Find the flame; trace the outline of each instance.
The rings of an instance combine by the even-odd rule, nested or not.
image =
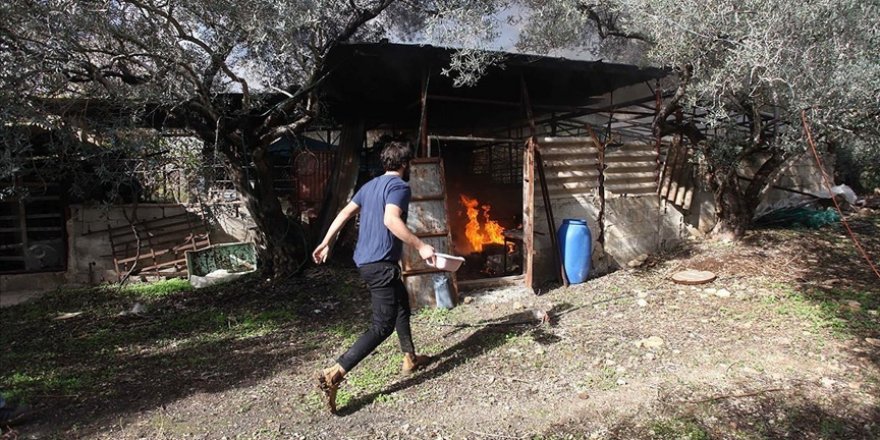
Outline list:
[[[489,213],[491,206],[487,204],[481,206],[479,202],[476,198],[471,198],[465,195],[460,195],[460,202],[466,209],[465,213],[468,218],[468,222],[465,228],[465,236],[474,252],[482,252],[484,244],[504,244],[504,240],[503,233],[505,229],[496,221],[491,219]],[[482,211],[482,216],[483,224],[480,223],[480,211]]]

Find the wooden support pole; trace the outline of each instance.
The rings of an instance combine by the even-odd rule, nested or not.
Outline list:
[[[528,95],[528,91],[524,76],[520,76],[523,109],[529,122],[530,138],[527,142],[524,150],[523,173],[523,200],[524,204],[523,219],[524,267],[524,281],[527,288],[533,289],[534,283],[534,275],[533,271],[534,261],[534,187],[535,179],[536,127],[532,110]]]
[[[430,69],[426,69],[423,75],[422,82],[422,87],[420,101],[420,111],[421,109],[419,128],[419,151],[416,157],[427,157],[428,151],[428,140],[427,117],[427,101],[430,76]]]
[[[523,263],[524,283],[527,288],[533,288],[534,276],[533,278],[534,238],[534,192],[535,170],[535,142],[527,142],[524,149],[523,168],[523,200],[524,204],[523,213],[523,243],[524,247],[523,258]]]
[[[567,287],[570,285],[562,263],[562,258],[559,244],[555,232],[556,228],[554,215],[552,209],[552,205],[546,180],[544,165],[539,149],[536,145],[535,152],[535,160],[539,175],[545,212],[554,259],[554,264],[557,280]],[[533,138],[528,142],[534,142]]]

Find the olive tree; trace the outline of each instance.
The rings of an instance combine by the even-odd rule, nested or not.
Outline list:
[[[527,27],[521,42],[524,47],[560,47],[589,44],[599,53],[626,54],[641,53],[643,62],[670,68],[676,80],[654,123],[655,135],[683,134],[699,152],[705,181],[714,194],[719,222],[715,230],[741,237],[751,222],[760,198],[789,159],[804,151],[802,113],[809,120],[822,147],[843,149],[860,142],[877,142],[880,107],[880,1],[826,0],[803,2],[772,0],[639,1],[635,0],[527,0],[535,18],[555,16],[555,26],[542,25],[537,19]],[[747,165],[755,171],[752,180],[744,180],[737,175]],[[700,116],[699,120],[675,117],[677,113]]]
[[[26,141],[14,142],[9,126],[25,123],[64,128],[74,135],[136,125],[173,126],[187,130],[203,141],[206,155],[216,152],[225,160],[231,179],[258,227],[261,264],[268,273],[283,274],[295,267],[293,256],[303,251],[293,238],[274,187],[267,147],[283,135],[303,133],[322,113],[320,86],[330,73],[324,61],[332,47],[350,41],[373,41],[384,37],[391,28],[407,34],[425,29],[447,17],[468,17],[468,10],[481,15],[492,8],[492,1],[435,0],[425,1],[387,0],[252,0],[11,0],[0,5],[0,58],[0,93],[4,131],[9,138],[7,144],[25,145]],[[1,168],[13,173],[21,164],[22,148],[5,148]],[[107,114],[89,114],[91,102],[101,102]]]

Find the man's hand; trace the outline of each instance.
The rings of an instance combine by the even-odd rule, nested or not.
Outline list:
[[[327,261],[331,247],[331,243],[335,243],[335,238],[339,232],[349,219],[359,212],[360,206],[353,202],[349,202],[340,212],[333,221],[323,240],[312,253],[313,260],[317,265]]]
[[[330,249],[328,243],[323,242],[319,244],[312,254],[313,261],[317,264],[321,264],[325,262],[328,258]]]
[[[436,258],[435,253],[434,247],[426,243],[422,242],[418,249],[419,254],[422,259],[427,261],[431,266],[435,265]]]

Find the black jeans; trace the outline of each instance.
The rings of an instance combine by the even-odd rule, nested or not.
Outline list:
[[[349,350],[339,358],[338,362],[346,372],[350,371],[396,330],[399,338],[401,348],[404,353],[415,353],[410,326],[410,319],[411,313],[408,294],[401,279],[401,270],[398,264],[387,262],[377,262],[360,266],[359,271],[362,278],[366,283],[371,293],[372,313],[372,322],[369,330],[362,335]]]

